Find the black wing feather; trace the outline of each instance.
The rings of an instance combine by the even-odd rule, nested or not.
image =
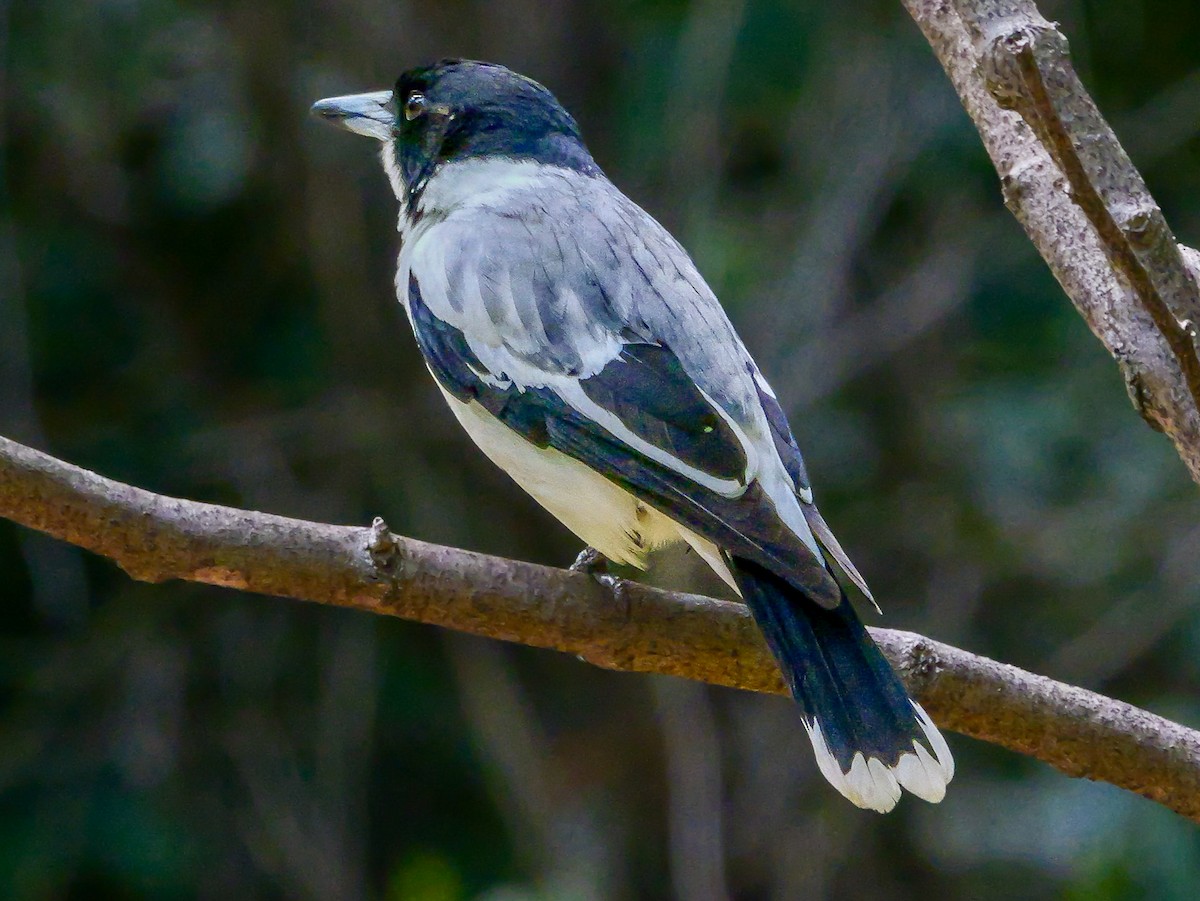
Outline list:
[[[785,415],[777,400],[769,393],[763,390],[752,363],[748,363],[747,367],[754,381],[759,401],[767,420],[775,447],[788,473],[798,490],[810,489],[809,480],[804,462]]]
[[[705,398],[684,370],[676,355],[667,347],[643,342],[627,343],[617,358],[593,376],[581,381],[581,388],[590,399],[613,413],[638,436],[668,451],[682,462],[721,479],[744,481],[747,467],[746,455],[734,431]]]
[[[418,343],[432,373],[442,387],[459,401],[474,401],[538,447],[552,447],[587,465],[732,554],[757,562],[776,572],[817,603],[831,608],[840,602],[840,590],[817,557],[777,516],[756,481],[736,498],[722,496],[638,452],[581,413],[548,388],[515,386],[501,373],[488,373],[460,330],[437,318],[423,302],[417,278],[409,276],[409,310]],[[747,467],[744,452],[734,433],[699,392],[669,348],[634,342],[598,374],[580,382],[589,399],[616,414],[634,433],[667,449],[677,458],[721,479],[743,478]]]

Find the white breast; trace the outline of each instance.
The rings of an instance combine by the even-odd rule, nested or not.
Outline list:
[[[443,390],[443,394],[455,417],[482,451],[540,504],[582,540],[614,562],[644,569],[651,551],[686,541],[731,587],[737,588],[715,545],[645,504],[584,464],[552,448],[540,448],[528,442],[477,404],[461,402]]]

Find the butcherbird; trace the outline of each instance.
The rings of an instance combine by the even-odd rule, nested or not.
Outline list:
[[[930,719],[906,691],[856,615],[826,556],[870,598],[868,589],[818,511],[802,458],[779,402],[688,254],[666,230],[611,183],[586,149],[577,124],[546,87],[498,65],[460,59],[405,71],[392,90],[320,100],[312,109],[317,116],[381,143],[382,162],[401,207],[397,289],[428,368],[458,421],[486,455],[583,541],[612,561],[644,568],[652,551],[685,542],[748,604],[802,711],[820,771],[836,789],[858,806],[886,813],[898,802],[902,788],[932,803],[941,800],[954,771],[950,749]]]

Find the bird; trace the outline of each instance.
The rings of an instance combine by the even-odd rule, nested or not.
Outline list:
[[[928,715],[908,693],[856,613],[832,566],[873,602],[870,590],[817,509],[806,467],[777,395],[762,374],[693,260],[665,228],[617,188],[592,158],[576,121],[545,86],[498,64],[460,59],[446,59],[404,71],[391,90],[324,98],[312,106],[314,116],[378,142],[383,167],[400,206],[396,290],[426,365],[454,417],[487,457],[602,559],[643,569],[660,549],[692,549],[747,604],[795,699],[822,775],[853,804],[883,813],[892,809],[905,791],[932,803],[941,801],[955,770],[949,746]]]

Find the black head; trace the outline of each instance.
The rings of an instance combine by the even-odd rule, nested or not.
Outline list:
[[[451,59],[404,72],[393,91],[331,98],[314,104],[313,113],[346,129],[381,140],[387,145],[384,154],[398,191],[411,205],[426,183],[442,164],[486,157],[538,162],[594,175],[600,172],[584,145],[576,122],[545,87],[498,64]]]
[[[397,111],[393,142],[396,160],[408,190],[417,189],[443,163],[483,158],[501,158],[533,161],[593,174],[600,172],[583,143],[578,126],[549,90],[536,82],[499,65],[465,60],[444,60],[433,65],[408,70],[397,81],[393,95]]]

